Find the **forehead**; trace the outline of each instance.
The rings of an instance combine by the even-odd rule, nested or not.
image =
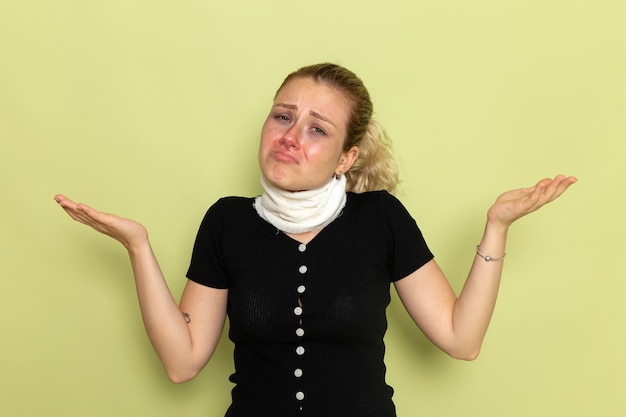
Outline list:
[[[318,81],[308,77],[307,78],[299,77],[288,81],[278,92],[273,102],[294,105],[299,109],[307,111],[314,111],[325,116],[337,121],[343,121],[343,123],[347,123],[350,104],[348,100],[341,91],[321,81]]]

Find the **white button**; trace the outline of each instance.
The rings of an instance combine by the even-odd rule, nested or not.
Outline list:
[[[300,328],[299,327],[296,331],[296,335],[300,337],[303,337],[305,332],[304,329]]]
[[[300,391],[296,393],[296,399],[301,401],[302,400],[304,399],[304,393]]]
[[[299,345],[296,349],[296,351],[297,355],[301,356],[304,355],[305,351],[304,347],[300,346]]]
[[[304,285],[300,285],[299,287],[298,285],[297,291],[299,294],[303,294],[306,290],[306,287]]]
[[[303,310],[300,306],[294,308],[294,314],[298,316],[302,315]]]
[[[306,267],[308,266],[303,265],[299,267],[299,272],[302,274],[306,273],[308,268]]]
[[[306,245],[304,244],[300,244],[298,248],[299,251],[301,252],[305,252],[306,250]]]
[[[298,378],[302,377],[303,373],[302,369],[298,369],[300,368],[294,370],[294,376]]]

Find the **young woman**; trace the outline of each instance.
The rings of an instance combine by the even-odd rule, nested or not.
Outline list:
[[[488,211],[486,226],[463,290],[457,298],[427,246],[418,227],[399,201],[390,194],[397,184],[397,173],[387,138],[372,117],[372,102],[361,80],[345,68],[330,63],[302,68],[288,76],[280,87],[263,127],[258,156],[264,193],[257,198],[233,197],[221,199],[208,210],[197,235],[185,289],[178,306],[169,290],[152,251],[145,228],[137,222],[100,212],[58,194],[56,201],[74,219],[116,239],[128,249],[146,331],[172,382],[184,382],[196,376],[213,355],[227,315],[230,321],[230,339],[235,343],[232,401],[227,417],[331,416],[394,417],[393,390],[385,382],[383,337],[387,326],[385,312],[392,282],[411,317],[432,342],[454,358],[473,360],[478,354],[494,308],[501,275],[508,228],[514,221],[559,197],[577,179],[563,176],[539,181],[534,187],[503,193]]]

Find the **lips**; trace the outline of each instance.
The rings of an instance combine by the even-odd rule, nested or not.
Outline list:
[[[298,159],[291,154],[282,150],[275,150],[270,152],[270,156],[279,161],[289,163],[300,165]]]

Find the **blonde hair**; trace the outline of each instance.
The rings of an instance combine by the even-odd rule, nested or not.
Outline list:
[[[348,120],[347,131],[344,146],[344,152],[350,150],[353,146],[357,146],[359,150],[358,158],[346,174],[347,190],[357,193],[379,190],[386,190],[391,193],[395,191],[399,181],[398,168],[392,151],[391,142],[381,125],[373,119],[373,106],[368,92],[361,79],[349,70],[336,64],[324,63],[300,68],[287,76],[281,85],[278,91],[291,80],[295,78],[311,78],[317,81],[322,82],[340,91],[351,102],[351,109]]]

